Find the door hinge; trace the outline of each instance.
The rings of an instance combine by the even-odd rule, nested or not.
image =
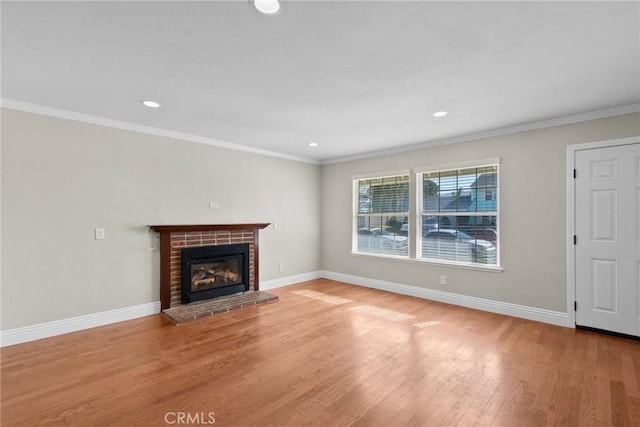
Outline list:
[[[577,311],[577,301],[574,301],[574,311]]]
[[[573,244],[576,245],[577,245],[577,235],[574,235],[573,238]]]
[[[577,177],[577,170],[575,169],[573,169],[573,178],[576,179]]]

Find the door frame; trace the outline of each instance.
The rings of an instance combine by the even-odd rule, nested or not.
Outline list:
[[[574,328],[576,327],[576,317],[574,307],[574,303],[576,300],[576,287],[575,278],[576,252],[574,243],[575,227],[575,182],[573,172],[575,168],[575,158],[578,151],[628,145],[640,143],[640,136],[608,140],[586,143],[567,145],[567,159],[566,188],[567,224],[566,228],[567,232],[566,238],[567,252],[567,326]]]

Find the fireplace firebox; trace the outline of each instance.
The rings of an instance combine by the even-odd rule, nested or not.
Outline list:
[[[182,249],[182,304],[248,291],[249,287],[249,244],[243,243],[241,244],[234,244],[188,248]]]

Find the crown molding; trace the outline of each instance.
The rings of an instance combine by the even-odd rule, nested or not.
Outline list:
[[[374,151],[362,154],[342,157],[324,160],[319,163],[322,165],[331,164],[382,156],[418,150],[432,147],[459,143],[517,133],[527,131],[535,130],[593,120],[640,112],[640,103],[633,104],[595,111],[528,123],[487,131],[463,135],[456,137],[431,141],[385,150]]]
[[[238,151],[295,161],[313,164],[320,164],[315,160],[257,148],[234,143],[191,134],[116,120],[40,105],[6,98],[0,99],[0,107],[16,110],[70,120],[147,134],[191,142],[204,144]]]
[[[111,119],[44,106],[6,98],[0,98],[0,106],[5,108],[109,127],[180,140],[210,145],[228,149],[317,165],[324,165],[364,159],[412,151],[439,146],[459,143],[558,126],[640,112],[640,103],[555,118],[486,131],[468,134],[450,138],[436,140],[384,150],[374,151],[355,155],[333,158],[320,161],[257,148],[201,136]]]

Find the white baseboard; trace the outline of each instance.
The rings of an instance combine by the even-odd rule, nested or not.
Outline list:
[[[567,327],[575,327],[570,322],[568,314],[549,310],[445,292],[374,279],[321,270],[260,282],[260,290],[268,290],[316,279],[323,278],[430,300],[501,314]],[[39,324],[4,331],[0,331],[0,347],[4,347],[114,323],[160,313],[160,301],[139,305]]]
[[[103,312],[86,315],[55,321],[2,331],[0,331],[0,347],[4,347],[82,330],[156,314],[160,312],[160,301]],[[306,273],[262,282],[260,284],[260,290],[268,290],[306,281],[320,278],[320,271]]]
[[[390,282],[327,271],[320,271],[320,276],[324,278],[405,295],[481,310],[555,325],[573,328],[575,325],[570,324],[569,317],[567,313],[508,303],[469,296],[423,288]]]
[[[264,290],[264,291],[294,284],[317,279],[322,278],[320,271],[310,272],[276,279],[265,281],[260,281],[260,290]]]
[[[0,331],[0,347],[4,347],[40,339],[105,325],[155,314],[160,313],[160,301],[97,313],[44,323],[2,331]]]

